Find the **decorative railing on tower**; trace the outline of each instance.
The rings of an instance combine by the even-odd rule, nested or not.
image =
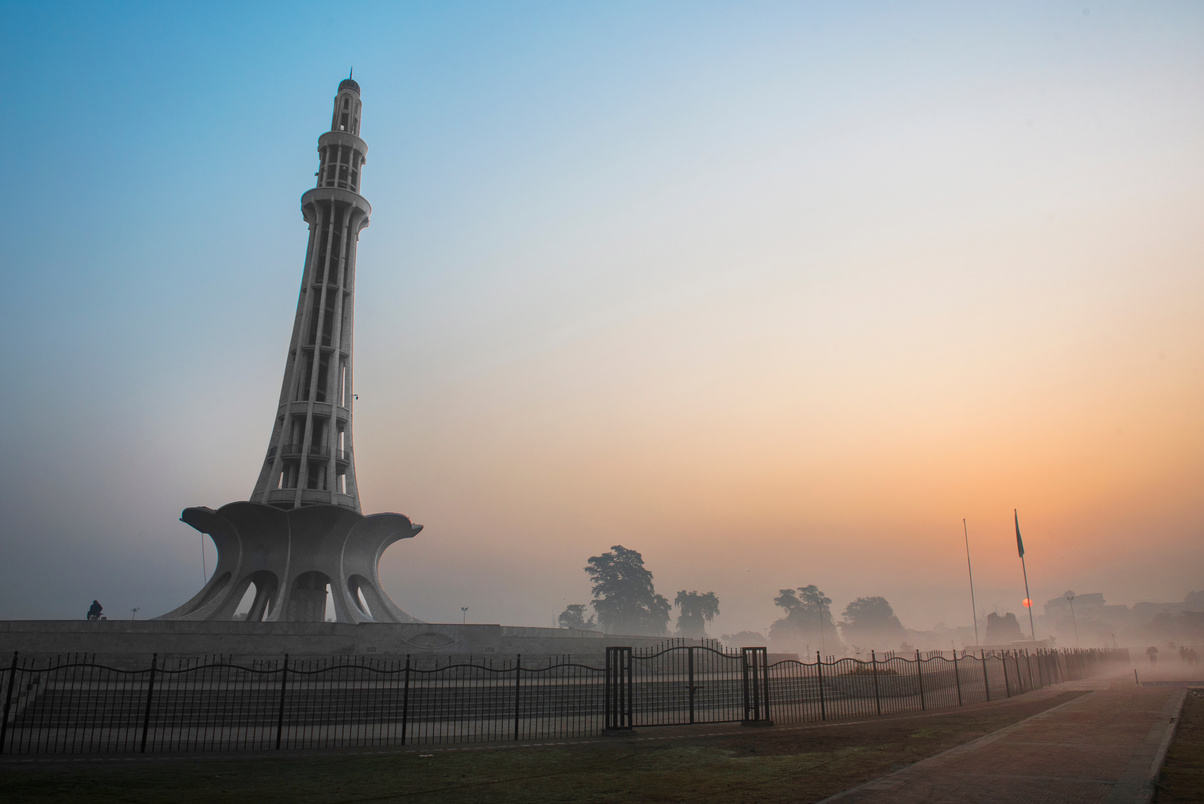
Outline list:
[[[339,83],[330,129],[317,141],[320,159],[317,186],[303,194],[300,207],[310,230],[305,265],[279,401],[267,450],[250,501],[229,503],[216,511],[207,507],[185,508],[181,520],[211,537],[218,550],[217,566],[205,586],[190,601],[159,619],[278,621],[322,621],[327,615],[329,589],[334,619],[340,622],[416,622],[388,598],[379,585],[378,566],[383,551],[395,541],[416,535],[422,528],[396,512],[362,516],[356,480],[352,435],[354,298],[356,254],[359,234],[368,224],[372,206],[358,192],[368,147],[359,136],[362,106],[359,85],[351,77]]]

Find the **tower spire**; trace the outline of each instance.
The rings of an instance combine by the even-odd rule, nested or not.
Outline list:
[[[359,136],[362,105],[359,85],[351,77],[342,81],[335,97],[330,131],[320,136],[317,146],[320,159],[317,186],[302,195],[301,209],[310,231],[297,310],[277,410],[265,459],[250,500],[288,509],[317,504],[331,504],[360,511],[354,464],[352,429],[353,324],[356,251],[360,231],[368,226],[371,206],[359,193],[362,168],[366,161],[367,145]]]

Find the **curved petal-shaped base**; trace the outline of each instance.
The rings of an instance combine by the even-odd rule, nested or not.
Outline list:
[[[233,502],[215,511],[206,507],[185,508],[180,519],[213,539],[218,551],[217,567],[206,585],[187,603],[156,619],[197,621],[232,620],[248,589],[254,584],[255,596],[245,619],[252,621],[323,621],[326,607],[326,586],[330,586],[337,621],[348,623],[378,622],[421,623],[394,604],[379,586],[378,564],[386,548],[400,539],[411,538],[423,528],[399,513],[385,513],[366,516],[335,505],[317,505],[285,510],[254,502]]]

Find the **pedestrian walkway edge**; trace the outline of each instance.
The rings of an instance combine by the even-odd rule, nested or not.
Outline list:
[[[828,804],[839,801],[861,791],[890,789],[897,783],[896,777],[931,764],[935,764],[948,757],[975,751],[1004,738],[1028,724],[1051,717],[1062,709],[1081,702],[1100,692],[1093,690],[1086,694],[1070,700],[964,744],[946,750],[900,769],[894,772],[841,792],[817,802],[816,804]]]
[[[1132,759],[1103,804],[1149,804],[1156,789],[1156,783],[1181,718],[1187,692],[1185,686],[1169,699],[1163,708],[1160,719],[1152,728],[1142,744],[1142,748]],[[1146,749],[1153,747],[1152,758]]]

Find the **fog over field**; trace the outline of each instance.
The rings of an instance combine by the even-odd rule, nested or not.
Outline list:
[[[0,33],[1,141],[8,191],[0,197],[0,373],[1,619],[76,619],[98,598],[111,618],[158,616],[192,597],[214,566],[214,545],[178,519],[183,508],[248,499],[261,466],[275,413],[307,243],[297,200],[312,184],[337,85],[355,67],[369,152],[361,189],[374,211],[359,243],[355,321],[355,463],[364,513],[404,512],[426,529],[385,552],[380,573],[391,598],[421,620],[552,626],[568,605],[591,603],[587,561],[619,545],[639,552],[661,596],[713,592],[719,603],[708,634],[769,633],[781,591],[817,586],[836,625],[855,599],[885,597],[911,645],[973,642],[966,548],[968,535],[979,619],[1011,613],[1029,635],[1013,511],[1018,511],[1038,634],[1060,644],[1189,638],[1204,579],[1204,8],[1199,3],[709,3],[705,2],[300,4],[6,4]],[[1056,602],[1075,589],[1075,618]]]

